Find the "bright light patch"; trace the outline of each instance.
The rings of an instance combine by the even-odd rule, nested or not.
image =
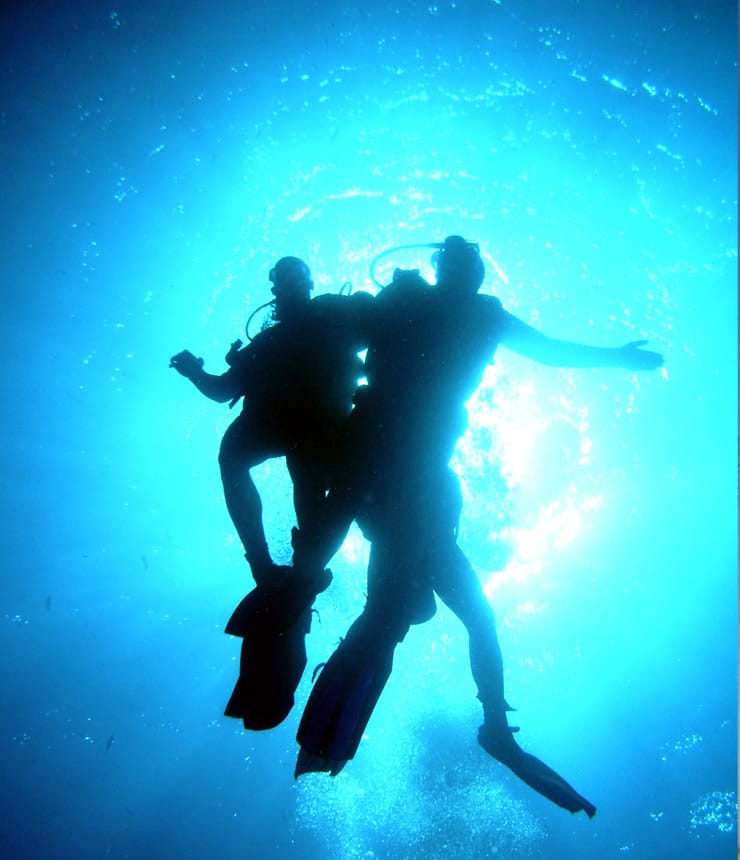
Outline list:
[[[531,600],[527,600],[518,604],[513,612],[508,614],[504,620],[505,626],[511,626],[516,622],[520,621],[526,617],[538,614],[547,608],[547,604],[536,603]]]
[[[485,371],[481,385],[467,404],[470,431],[458,445],[463,462],[473,462],[481,457],[481,452],[473,450],[476,446],[473,440],[484,429],[493,432],[495,449],[492,453],[499,453],[501,460],[501,472],[509,487],[519,486],[527,481],[536,436],[544,429],[543,419],[537,408],[534,385],[530,383],[523,383],[512,390],[501,383],[503,374],[496,365],[489,365]]]
[[[518,557],[514,557],[506,566],[502,571],[491,574],[483,585],[485,594],[490,600],[493,594],[498,588],[507,583],[514,582],[522,582],[532,576],[540,573],[542,568],[541,563],[537,560],[526,562]]]
[[[627,92],[627,88],[622,82],[615,78],[612,78],[605,74],[602,75],[602,80],[608,83],[613,87],[620,90]]]
[[[289,220],[294,223],[302,219],[309,214],[310,214],[313,209],[313,206],[308,206],[297,212],[293,216],[289,216]]]
[[[489,597],[503,584],[514,581],[519,582],[541,573],[545,567],[547,559],[559,550],[575,542],[584,529],[587,514],[599,510],[603,501],[603,495],[586,496],[576,503],[576,489],[572,484],[565,497],[542,509],[534,526],[523,528],[512,527],[502,530],[500,537],[515,548],[513,556],[502,571],[491,574],[484,583],[484,590]]]
[[[369,555],[369,544],[364,538],[360,530],[356,528],[352,528],[348,534],[341,548],[341,555],[347,562],[353,565],[367,566]]]

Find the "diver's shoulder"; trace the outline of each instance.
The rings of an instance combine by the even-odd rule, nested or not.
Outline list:
[[[485,309],[489,312],[499,312],[503,310],[503,306],[501,300],[496,296],[488,294],[482,294],[478,293],[476,297],[480,307]]]
[[[349,305],[364,302],[373,299],[372,293],[361,290],[350,293],[325,293],[318,295],[311,299],[310,305],[314,307],[348,307]]]
[[[272,324],[262,329],[249,339],[248,343],[238,350],[236,354],[237,358],[243,360],[247,359],[253,356],[268,343],[274,338],[274,329],[277,327],[276,324]]]
[[[364,309],[372,306],[374,298],[369,292],[357,291],[350,294],[334,294],[330,293],[322,294],[313,298],[310,303],[311,311],[318,317],[328,317],[360,314]]]
[[[258,364],[262,361],[264,356],[268,355],[278,349],[289,335],[288,329],[284,323],[273,323],[255,334],[247,344],[237,351],[234,357],[236,367],[242,369],[247,366]]]
[[[488,294],[477,294],[475,298],[475,313],[484,321],[491,324],[500,323],[506,314],[501,301],[496,296]]]

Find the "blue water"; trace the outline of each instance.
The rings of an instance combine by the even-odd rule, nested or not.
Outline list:
[[[435,3],[78,2],[3,3],[0,13],[0,118],[3,388],[0,649],[2,653],[0,855],[5,858],[361,858],[541,858],[732,858],[736,849],[737,698],[737,375],[736,10],[729,0],[584,3],[464,0]],[[667,356],[664,373],[548,370],[502,350],[470,408],[471,425],[454,459],[466,493],[461,539],[496,609],[510,698],[523,747],[547,760],[600,808],[595,820],[570,816],[522,785],[475,744],[480,712],[468,670],[464,631],[446,609],[407,637],[356,759],[335,780],[316,774],[294,783],[295,729],[311,683],[307,672],[291,718],[270,734],[247,734],[221,714],[235,677],[239,647],[221,629],[250,580],[221,497],[215,454],[231,412],[202,398],[167,366],[170,355],[188,346],[216,373],[251,310],[268,297],[267,271],[283,253],[307,258],[321,291],[367,287],[372,256],[392,245],[439,240],[451,232],[479,241],[488,264],[486,285],[512,312],[551,335],[607,346],[643,338]],[[367,548],[354,530],[340,556],[309,642],[309,667],[325,660],[362,604]],[[258,471],[271,543],[279,560],[288,560],[289,482],[279,461]],[[425,253],[408,252],[387,263],[429,269]]]

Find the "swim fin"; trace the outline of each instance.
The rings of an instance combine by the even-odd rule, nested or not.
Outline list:
[[[513,730],[508,728],[498,731],[484,723],[479,729],[478,740],[483,749],[507,767],[518,777],[536,791],[559,806],[573,813],[585,811],[590,819],[596,814],[596,807],[581,795],[558,774],[538,758],[525,752],[514,740],[511,734]]]
[[[378,648],[378,643],[359,633],[352,628],[320,673],[310,695],[299,726],[297,738],[301,748],[295,770],[295,778],[306,772],[328,772],[334,777],[355,754],[372,712],[392,671],[393,648]]]
[[[226,632],[243,637],[240,662],[240,674],[225,710],[225,715],[241,719],[246,729],[265,730],[275,727],[286,718],[293,706],[295,691],[300,681],[307,662],[305,638],[310,631],[312,609],[307,607],[292,626],[284,630],[271,630],[260,626],[254,631],[243,627],[238,614],[238,608],[226,628]]]
[[[243,638],[240,663],[240,674],[224,715],[242,719],[246,729],[262,730],[273,728],[285,719],[294,705],[294,696],[307,662],[305,639],[311,628],[311,606],[317,594],[330,584],[332,576],[329,570],[298,571],[290,567],[273,566],[269,579],[262,581],[239,604],[226,625],[225,633]]]
[[[322,570],[311,577],[290,568],[275,565],[271,571],[269,579],[260,582],[239,604],[226,625],[226,634],[243,638],[238,678],[224,715],[242,720],[245,728],[257,731],[274,728],[288,716],[295,701],[295,693],[306,666],[306,637],[311,629],[311,606],[317,593],[327,587],[331,581],[331,572]]]

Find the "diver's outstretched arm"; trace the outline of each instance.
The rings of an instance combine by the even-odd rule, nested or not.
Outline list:
[[[644,340],[633,341],[616,348],[590,346],[575,342],[548,337],[511,314],[507,314],[507,321],[501,336],[502,345],[539,363],[550,366],[591,368],[602,367],[616,367],[634,370],[656,370],[665,363],[662,354],[641,348],[648,342]]]

